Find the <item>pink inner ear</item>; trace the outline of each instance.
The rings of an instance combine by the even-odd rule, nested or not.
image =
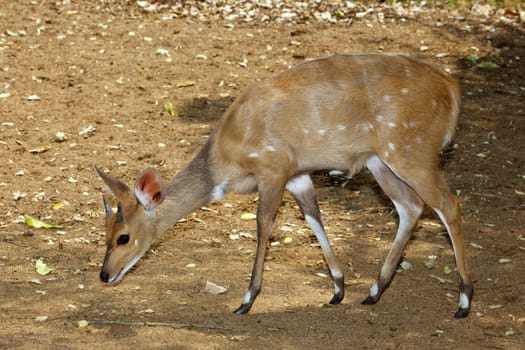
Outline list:
[[[157,205],[161,203],[165,194],[165,188],[161,178],[155,170],[151,168],[146,168],[143,172],[139,177],[136,183],[135,188],[135,194],[140,203],[143,205],[146,210],[153,210]]]
[[[159,182],[155,181],[156,179],[154,174],[145,174],[147,175],[143,176],[139,184],[140,190],[149,194],[153,197],[155,197],[161,190],[161,186]]]
[[[142,178],[139,185],[141,191],[148,192],[150,192],[146,190],[147,185],[148,187],[148,182],[150,182],[150,178],[155,176],[151,175],[153,174],[147,174],[142,177]]]

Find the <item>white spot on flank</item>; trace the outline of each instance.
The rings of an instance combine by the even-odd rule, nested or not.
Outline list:
[[[409,91],[409,89],[407,88],[402,88],[401,91],[402,94],[407,94]]]
[[[409,123],[405,121],[403,121],[402,124],[405,128],[409,128]]]
[[[318,132],[318,134],[322,136],[326,134],[326,130],[324,129],[320,129],[316,132]]]
[[[389,148],[394,151],[395,149],[395,144],[391,143],[388,143]]]
[[[376,282],[370,289],[370,296],[374,297],[377,296],[378,292],[378,286]]]
[[[305,134],[308,134],[309,132],[309,130],[305,128],[302,128],[302,132]]]
[[[417,122],[413,121],[412,121],[409,123],[409,126],[414,128],[415,126],[416,128]]]
[[[256,152],[253,152],[249,153],[248,157],[251,158],[258,158],[259,156],[260,155]]]
[[[342,131],[346,130],[346,126],[344,125],[337,125],[337,130]]]
[[[383,98],[384,101],[387,102],[391,101],[391,96],[389,95],[384,95]]]
[[[375,118],[378,123],[381,123],[383,119],[383,116],[379,115],[377,115],[376,118]]]
[[[387,123],[388,127],[393,128],[397,126],[396,123],[392,122],[389,122]]]
[[[386,151],[385,150],[384,155],[387,159],[389,157],[389,153],[390,152]]]
[[[266,146],[266,150],[273,152],[277,151],[276,150],[275,147],[271,146]]]

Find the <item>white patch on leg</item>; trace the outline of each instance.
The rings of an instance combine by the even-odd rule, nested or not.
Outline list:
[[[421,214],[422,208],[416,205],[412,205],[408,208],[410,211],[398,202],[394,200],[392,200],[398,214],[399,219],[399,223],[397,233],[395,238],[395,242],[402,237],[398,237],[400,233],[408,231],[411,221],[411,217],[410,212],[414,213],[418,216]]]
[[[446,228],[448,232],[450,232],[448,224],[442,212],[440,211],[442,210],[436,209],[434,207],[434,210],[438,215],[441,221],[442,221]]]
[[[443,144],[442,143],[442,148],[443,148],[449,144],[452,140],[452,134],[449,132],[447,132],[444,137]]]
[[[334,255],[329,241],[323,228],[321,224],[316,219],[309,215],[305,215],[305,220],[309,225],[316,236],[326,257]],[[334,279],[343,277],[342,273],[337,266],[330,266],[329,264],[331,274]]]
[[[327,238],[325,232],[322,227],[320,223],[315,219],[309,215],[305,215],[305,219],[317,237],[322,248],[324,249],[324,247],[330,246],[329,240]]]
[[[400,235],[400,233],[404,232],[408,229],[409,217],[408,213],[404,207],[398,202],[394,200],[392,200],[393,203],[396,209],[399,219],[398,229],[396,235],[394,239],[394,243],[395,242],[401,239],[404,235]]]
[[[337,284],[335,284],[334,292],[337,296],[338,295],[341,293],[341,290]]]
[[[467,309],[471,306],[470,305],[469,299],[467,295],[461,292],[460,291],[459,306],[462,309]],[[433,208],[435,209],[434,210],[438,215],[440,219],[443,223],[446,228],[447,231],[449,236],[451,237],[451,233],[449,225],[445,217],[442,212],[438,209]],[[452,245],[454,252],[455,255],[456,253],[456,249],[453,238],[452,240],[451,238]],[[456,262],[457,260],[457,255],[456,257]]]
[[[460,294],[459,303],[459,308],[463,309],[467,309],[471,306],[470,305],[469,299],[467,295],[461,292]]]
[[[247,304],[251,302],[252,296],[250,291],[248,290],[245,294],[242,301],[243,304]]]
[[[371,171],[373,172],[373,169],[380,169],[382,165],[382,161],[378,157],[374,155],[368,159],[366,163],[366,167]]]
[[[447,221],[442,212],[438,209],[433,208],[434,210],[438,215],[440,219],[443,223],[447,231],[449,236],[451,236],[451,233],[450,228]],[[451,240],[454,251],[455,253],[456,251],[453,238]]]
[[[313,185],[309,175],[307,174],[303,174],[290,179],[286,185],[286,189],[290,192],[294,194],[299,194],[303,193],[312,189]]]
[[[217,201],[222,199],[224,197],[226,190],[227,187],[230,181],[226,180],[216,186],[214,188],[211,195],[211,202]]]
[[[370,296],[373,297],[377,296],[378,292],[378,286],[376,282],[370,289]]]

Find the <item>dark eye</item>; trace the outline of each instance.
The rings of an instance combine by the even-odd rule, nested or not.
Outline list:
[[[119,236],[117,241],[117,245],[123,245],[128,243],[130,239],[129,235],[127,234],[123,234]]]

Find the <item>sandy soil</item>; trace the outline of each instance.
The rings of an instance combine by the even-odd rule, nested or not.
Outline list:
[[[441,348],[488,349],[517,349],[525,343],[524,255],[525,245],[525,31],[513,13],[493,14],[488,17],[451,9],[400,12],[385,6],[347,21],[332,23],[313,20],[249,22],[216,16],[200,19],[189,16],[167,16],[170,11],[146,12],[135,3],[75,1],[0,1],[0,259],[0,349],[164,348],[169,349],[437,349]],[[361,305],[389,247],[397,222],[395,210],[366,171],[346,183],[325,173],[316,174],[315,181],[329,236],[346,274],[347,295],[341,306],[327,306],[333,291],[319,247],[290,196],[286,196],[277,221],[265,273],[263,289],[249,315],[232,315],[247,287],[255,246],[255,239],[229,237],[242,232],[255,236],[255,222],[240,219],[243,212],[256,212],[256,196],[231,196],[195,213],[165,235],[119,285],[106,286],[98,278],[105,247],[102,183],[91,168],[94,163],[131,185],[142,168],[154,165],[166,179],[171,177],[189,161],[205,141],[219,117],[244,87],[309,58],[359,51],[407,53],[451,73],[460,81],[463,92],[463,107],[455,144],[444,152],[442,164],[448,181],[461,200],[475,292],[471,316],[456,321],[457,287],[455,272],[444,273],[455,266],[451,246],[439,219],[430,211],[425,212],[403,257],[414,269],[399,272],[380,302],[372,307]],[[61,229],[35,229],[23,224],[25,214],[65,228]],[[207,280],[229,288],[219,296],[202,292]],[[467,59],[475,54],[482,61],[497,63],[497,68],[481,68]],[[34,266],[39,258],[54,271],[40,276]],[[435,269],[424,268],[430,254],[438,256]],[[168,101],[179,114],[175,117],[163,111]],[[52,142],[57,132],[65,133],[65,142]]]

